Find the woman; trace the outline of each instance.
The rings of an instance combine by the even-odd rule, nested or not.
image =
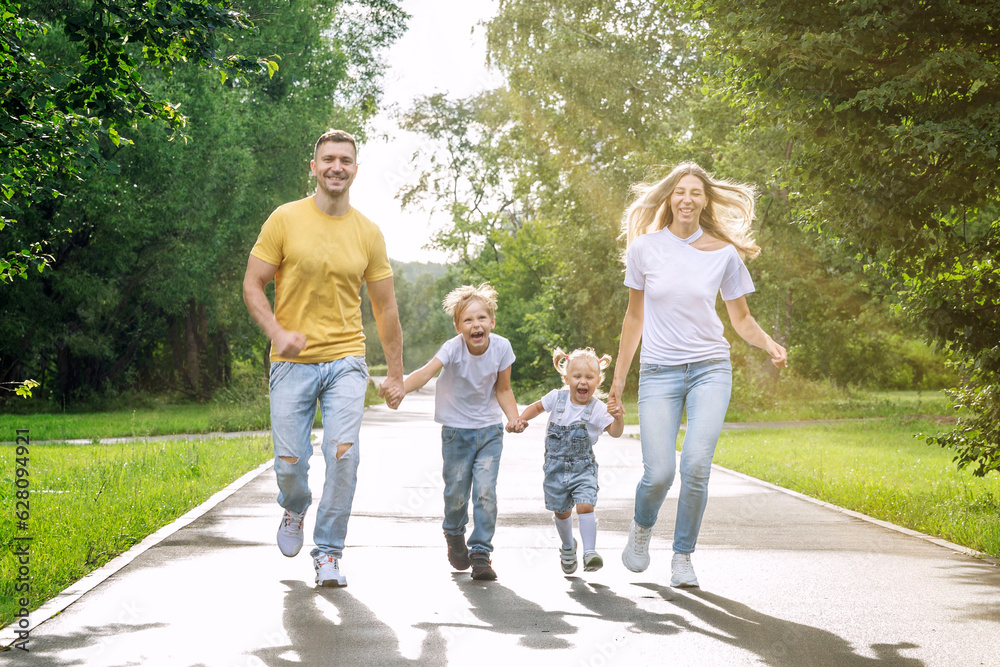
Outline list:
[[[786,350],[763,331],[750,314],[745,295],[755,290],[744,262],[757,256],[760,250],[753,240],[754,191],[751,187],[713,179],[695,163],[681,163],[659,182],[633,186],[636,199],[623,215],[623,234],[627,239],[625,285],[630,288],[628,308],[623,323],[618,361],[608,400],[610,414],[624,414],[621,399],[628,371],[641,338],[642,345],[639,387],[639,415],[644,472],[636,491],[635,511],[622,561],[629,570],[640,573],[649,566],[649,539],[659,511],[675,475],[675,446],[683,409],[687,409],[687,427],[681,452],[681,486],[674,532],[671,586],[698,587],[691,561],[706,503],[711,462],[730,399],[732,376],[728,343],[723,336],[723,324],[715,312],[716,295],[721,293],[734,329],[745,341],[766,351],[777,368],[786,366]]]

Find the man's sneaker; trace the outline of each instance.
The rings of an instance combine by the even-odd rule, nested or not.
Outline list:
[[[633,519],[630,527],[627,544],[622,554],[622,561],[626,568],[633,572],[642,572],[648,567],[650,560],[648,549],[652,532],[652,528],[644,528],[636,524]]]
[[[453,568],[460,571],[468,569],[471,564],[469,554],[464,535],[452,535],[445,533],[448,549],[448,556],[449,562]]]
[[[323,553],[314,557],[314,567],[316,571],[316,578],[315,582],[318,586],[325,587],[330,587],[347,586],[347,581],[346,576],[340,570],[339,558]]]
[[[693,587],[700,587],[691,563],[690,554],[686,554],[674,553],[672,561],[672,574],[670,586],[686,588]]]
[[[491,566],[491,561],[488,554],[484,552],[476,552],[471,555],[471,562],[472,570],[471,577],[475,580],[489,581],[497,579],[497,575]]]
[[[571,574],[575,572],[578,566],[577,553],[577,541],[574,539],[572,547],[560,547],[560,560],[562,569],[565,574]]]
[[[584,572],[590,572],[597,571],[603,567],[603,558],[595,551],[584,551]]]
[[[292,512],[286,509],[280,523],[277,535],[277,542],[280,552],[287,557],[293,557],[298,554],[303,544],[303,535],[302,526],[305,513],[300,513]]]

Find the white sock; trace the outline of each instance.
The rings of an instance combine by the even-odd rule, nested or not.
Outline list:
[[[594,512],[588,512],[590,513],[578,514],[579,526],[582,539],[584,552],[590,551],[594,551],[596,546],[596,517]]]
[[[559,537],[562,541],[562,546],[566,548],[571,548],[574,542],[573,533],[573,528],[572,515],[564,519],[554,517],[554,519]]]

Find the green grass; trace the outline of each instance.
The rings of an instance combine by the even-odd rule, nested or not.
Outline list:
[[[30,445],[28,466],[31,483],[28,531],[15,533],[14,517],[5,517],[0,526],[0,543],[5,547],[0,558],[0,627],[11,622],[17,609],[14,586],[18,564],[11,548],[15,535],[31,535],[31,575],[30,608],[34,609],[89,572],[97,568],[203,501],[232,481],[273,456],[269,437],[239,437],[186,441],[137,442],[117,445]],[[15,446],[4,445],[0,447],[0,505],[13,516],[14,501]],[[35,439],[34,424],[30,435]]]
[[[741,394],[739,386],[735,388],[726,419],[727,422],[757,422],[833,419],[903,418],[907,416],[931,416],[949,420],[954,411],[949,410],[947,397],[942,391],[924,392],[911,391],[879,392],[848,391],[817,383],[792,382],[762,399],[749,400]],[[626,424],[638,424],[638,398],[626,396]]]
[[[261,431],[270,429],[269,403],[266,385],[255,386],[239,385],[221,392],[212,402],[200,404],[190,403],[149,408],[88,413],[50,413],[0,414],[0,442],[13,442],[16,429],[30,429],[32,441],[49,441],[122,437],[142,437],[191,433]],[[369,381],[365,406],[382,403],[373,384]],[[318,413],[315,427],[322,426]]]
[[[849,509],[951,541],[996,557],[1000,557],[1000,475],[993,474],[982,479],[957,469],[951,452],[925,443],[916,433],[933,434],[942,427],[933,420],[887,419],[797,428],[726,431],[721,438],[713,461],[720,465]]]

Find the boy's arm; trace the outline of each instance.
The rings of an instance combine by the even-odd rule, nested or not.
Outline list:
[[[443,364],[437,357],[433,357],[429,362],[419,369],[406,376],[403,383],[404,389],[404,394],[408,394],[422,387],[443,368]]]
[[[515,421],[518,417],[518,412],[515,398],[510,384],[511,372],[511,365],[498,373],[496,384],[496,394],[498,402],[509,423]]]
[[[623,434],[624,428],[624,420],[623,416],[619,414],[620,415],[614,416],[614,421],[606,427],[605,431],[613,437],[618,438]]]

